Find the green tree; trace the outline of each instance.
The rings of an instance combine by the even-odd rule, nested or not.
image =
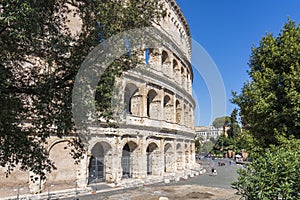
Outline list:
[[[211,152],[212,151],[214,146],[213,142],[209,140],[210,141],[207,141],[203,144],[201,152],[202,151],[207,152]]]
[[[230,129],[226,132],[228,133],[228,137],[237,139],[238,137],[241,132],[240,126],[239,126],[237,118],[238,112],[239,111],[235,108],[232,112],[230,118]]]
[[[248,164],[246,169],[239,171],[239,179],[234,184],[245,199],[299,199],[300,186],[299,181],[300,175],[299,171],[300,155],[299,149],[300,141],[299,119],[300,103],[299,99],[300,95],[300,68],[299,64],[300,50],[300,26],[289,20],[284,26],[279,36],[274,37],[271,33],[262,38],[259,47],[252,49],[249,75],[251,79],[245,84],[240,95],[234,93],[233,102],[239,106],[243,125],[247,130],[239,135],[239,142],[247,144],[246,148],[250,154],[252,162]]]
[[[300,173],[300,156],[299,149],[300,141],[293,138],[289,140],[281,137],[281,145],[276,146],[272,145],[268,148],[263,149],[263,148],[256,149],[252,154],[253,162],[247,165],[246,169],[241,169],[237,172],[239,173],[238,181],[233,184],[242,196],[249,200],[270,199],[299,199],[300,183],[299,185]]]
[[[289,20],[284,26],[279,35],[275,38],[271,33],[263,37],[258,47],[252,49],[252,53],[250,59],[250,68],[249,72],[250,80],[244,84],[241,94],[234,93],[233,102],[239,106],[243,125],[249,129],[250,133],[260,140],[260,144],[264,146],[271,144],[277,144],[275,133],[286,136],[293,135],[297,138],[300,138],[300,66],[299,62],[300,52],[300,26],[296,26],[295,22]]]
[[[127,2],[120,0],[81,0],[77,1],[45,0],[36,1],[28,0],[1,0],[0,5],[0,103],[1,108],[0,119],[0,165],[11,171],[18,163],[23,170],[30,170],[43,176],[45,171],[50,171],[55,165],[49,160],[48,153],[44,147],[50,135],[56,135],[60,137],[74,133],[75,129],[71,113],[72,103],[71,95],[74,80],[80,65],[91,50],[101,42],[112,35],[126,30],[150,25],[164,14],[160,3],[156,1],[131,0]],[[75,35],[70,30],[67,16],[71,13],[81,19],[81,31]],[[77,137],[69,144],[73,146],[73,156],[79,158],[84,149]],[[100,80],[108,87],[113,84],[112,77],[119,73],[119,70],[112,69],[108,74],[107,79]],[[99,88],[100,101],[105,96],[110,97],[110,90],[102,92]],[[122,65],[123,58],[115,62],[114,67],[118,64]],[[31,124],[27,129],[21,126],[25,123]]]
[[[230,117],[226,116],[222,116],[224,117],[219,117],[214,120],[212,124],[215,128],[221,128],[225,126],[230,123]]]
[[[196,139],[198,140],[195,140],[195,150],[196,154],[199,154],[200,152],[201,146],[200,139]]]

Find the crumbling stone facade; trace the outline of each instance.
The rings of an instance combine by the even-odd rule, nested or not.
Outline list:
[[[92,184],[103,182],[118,184],[127,179],[146,179],[150,177],[184,177],[193,174],[199,166],[195,163],[194,128],[194,113],[195,103],[192,97],[192,91],[193,71],[190,63],[191,51],[191,42],[189,28],[185,19],[178,6],[174,0],[169,0],[164,2],[168,11],[166,16],[157,27],[169,36],[176,46],[172,49],[161,48],[157,49],[147,49],[144,53],[145,64],[141,66],[142,70],[133,69],[124,73],[117,81],[121,89],[120,98],[122,100],[123,112],[117,128],[109,128],[98,125],[89,127],[91,137],[88,143],[88,149],[79,164],[75,165],[70,153],[71,149],[68,145],[69,138],[60,138],[52,137],[48,142],[48,149],[50,157],[58,169],[47,175],[47,180],[41,180],[32,173],[21,173],[17,180],[9,182],[16,185],[22,182],[22,187],[28,186],[32,194],[45,190],[51,186],[51,190],[74,188],[85,188]],[[0,183],[6,181],[8,179],[0,179]],[[143,70],[148,72],[143,74]]]

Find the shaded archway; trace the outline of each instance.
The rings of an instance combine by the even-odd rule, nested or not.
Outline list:
[[[186,75],[185,68],[183,67],[181,67],[181,85],[185,90],[186,88]]]
[[[180,143],[179,142],[176,146],[176,162],[177,170],[182,170],[184,169],[183,162],[183,149]]]
[[[180,68],[177,61],[174,59],[173,60],[173,74],[174,78],[177,83],[180,83]]]
[[[168,143],[166,145],[165,143],[164,150],[164,172],[169,173],[173,172],[174,170],[174,153],[172,147],[172,145]]]
[[[107,153],[111,150],[111,145],[105,142],[99,142],[95,144],[91,151],[92,156],[91,156],[89,164],[89,169],[88,184],[90,184],[102,182],[106,180],[106,175],[108,167],[109,169],[109,165],[108,163],[110,159],[107,157]]]
[[[185,163],[186,167],[184,168],[188,169],[189,168],[190,156],[190,147],[189,149],[190,145],[186,144],[185,145]]]
[[[150,89],[147,95],[147,116],[153,119],[158,119],[158,114],[160,111],[160,104],[161,100],[160,102],[157,92],[155,90],[151,89],[151,91]]]
[[[131,83],[128,83],[125,88],[124,101],[124,110],[126,114],[131,114],[137,116],[139,116],[140,112],[140,97],[138,94],[139,89],[138,88],[135,84]]]
[[[168,68],[172,67],[169,65],[171,64],[169,56],[167,52],[163,50],[162,52],[161,61],[162,67],[162,71],[164,74],[168,74],[168,70],[169,72]]]
[[[159,162],[158,145],[153,142],[149,144],[146,151],[147,161],[147,175],[157,174],[156,173],[157,171],[159,166]]]
[[[177,100],[176,101],[176,122],[178,125],[181,121],[182,110],[180,102]]]
[[[172,121],[173,113],[172,115],[173,105],[171,104],[171,100],[169,96],[167,95],[165,95],[164,99],[163,108],[164,120],[166,120],[168,122],[172,122]]]
[[[184,111],[183,118],[183,125],[187,126],[188,124],[188,111],[187,106],[185,103],[184,106],[183,113]]]
[[[133,165],[137,163],[135,163],[133,157],[133,153],[136,148],[137,148],[137,144],[131,141],[125,144],[122,150],[121,164],[122,170],[122,178],[131,178],[134,170]]]

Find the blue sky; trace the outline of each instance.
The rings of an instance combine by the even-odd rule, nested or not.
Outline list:
[[[226,107],[226,114],[229,115],[235,106],[230,103],[231,91],[240,91],[244,83],[248,78],[247,71],[249,68],[247,64],[251,53],[251,48],[257,46],[262,37],[267,33],[273,33],[276,37],[289,17],[298,24],[300,21],[300,0],[227,0],[176,0],[180,7],[190,26],[192,38],[202,45],[202,46],[212,58],[220,72],[224,83],[227,98]],[[210,95],[206,86],[200,75],[195,71],[193,88],[198,98],[200,113],[196,113],[196,125],[209,125],[213,119],[211,112],[211,104]]]

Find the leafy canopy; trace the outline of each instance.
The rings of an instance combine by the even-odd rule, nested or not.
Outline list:
[[[296,25],[293,21],[289,20],[284,26],[279,36],[274,37],[271,33],[263,37],[258,47],[252,49],[252,53],[250,59],[250,68],[249,72],[250,80],[244,84],[241,94],[234,93],[233,102],[239,106],[243,124],[255,137],[259,139],[262,145],[265,146],[278,143],[275,136],[275,131],[282,135],[288,136],[293,135],[297,138],[300,138],[300,59],[300,27]]]
[[[126,2],[121,0],[80,0],[76,1],[58,0],[41,0],[37,1],[27,0],[1,0],[0,5],[0,104],[1,109],[0,116],[0,166],[7,167],[9,173],[16,165],[20,165],[23,170],[30,170],[37,174],[44,176],[46,172],[56,167],[49,158],[46,150],[47,140],[52,134],[61,137],[68,135],[74,135],[75,129],[71,111],[72,105],[71,97],[74,80],[80,65],[91,50],[101,42],[112,35],[126,30],[150,25],[156,22],[164,13],[161,4],[157,1],[130,0]],[[106,88],[113,85],[113,77],[121,71],[113,69],[107,72],[107,79],[103,78],[103,87],[99,86],[100,101],[104,96],[110,98],[110,91],[102,91],[101,88]],[[79,159],[84,148],[77,137],[69,143],[73,148],[73,156]],[[71,16],[79,18],[77,26],[81,28],[78,33],[73,33],[69,21]],[[115,62],[121,64],[122,60]],[[101,109],[101,101],[99,104]],[[104,111],[101,113],[109,113]]]
[[[230,117],[226,116],[222,116],[224,117],[219,117],[214,120],[212,124],[215,128],[223,128],[223,127],[228,125],[230,122]]]
[[[276,146],[272,144],[270,148],[262,149],[258,151],[252,152],[252,163],[247,165],[246,169],[239,169],[238,171],[239,175],[238,180],[233,184],[242,196],[249,200],[272,199],[298,199],[299,197],[300,186],[299,182],[300,174],[300,156],[299,149],[300,141],[293,138],[289,140],[284,137],[280,139],[281,145]]]

